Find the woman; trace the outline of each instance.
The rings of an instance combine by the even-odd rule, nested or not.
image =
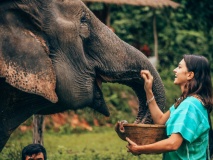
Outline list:
[[[163,159],[168,160],[186,159],[205,160],[209,157],[207,152],[208,148],[208,133],[210,126],[209,127],[208,114],[211,112],[213,104],[213,97],[211,80],[210,71],[210,67],[208,61],[205,57],[196,55],[184,55],[177,68],[174,69],[175,77],[174,84],[180,86],[181,91],[182,93],[180,97],[170,109],[165,113],[160,110],[154,98],[154,93],[153,95],[152,88],[153,78],[149,71],[145,70],[141,70],[141,76],[145,82],[144,87],[146,94],[147,99],[147,103],[153,119],[155,124],[165,124],[168,138],[164,140],[159,141],[153,144],[145,145],[138,145],[132,141],[127,137],[128,145],[127,144],[128,151],[136,155],[147,153],[163,153]]]

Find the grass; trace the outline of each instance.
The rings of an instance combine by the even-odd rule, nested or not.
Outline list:
[[[57,159],[66,160],[131,160],[136,160],[140,159],[147,160],[158,160],[162,159],[162,154],[154,155],[145,155],[135,156],[130,153],[127,153],[126,147],[127,143],[119,138],[115,132],[113,128],[99,127],[91,131],[86,131],[82,133],[62,134],[57,133],[49,131],[44,132],[44,145],[47,151],[48,156],[48,160],[59,160]],[[32,132],[24,133],[20,133],[14,132],[3,150],[0,155],[0,160],[15,160],[20,159],[20,154],[23,147],[32,142]]]

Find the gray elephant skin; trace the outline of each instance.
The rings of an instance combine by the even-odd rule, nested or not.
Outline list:
[[[137,123],[152,123],[151,117],[146,104],[146,98],[144,90],[143,81],[140,77],[140,69],[148,69],[154,77],[153,91],[157,102],[161,109],[163,109],[165,102],[164,86],[158,73],[143,53],[121,40],[106,26],[96,18],[94,14],[90,11],[82,1],[78,0],[0,0],[0,151],[1,151],[12,133],[19,125],[34,114],[41,114],[46,115],[65,111],[70,109],[75,110],[90,107],[106,116],[110,115],[109,111],[104,101],[103,94],[101,90],[101,82],[119,83],[130,86],[134,90],[138,97],[139,101],[139,111],[136,119]]]

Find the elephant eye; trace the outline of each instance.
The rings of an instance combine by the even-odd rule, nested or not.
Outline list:
[[[88,18],[89,18],[87,14],[83,11],[82,14],[82,16],[80,20],[81,24],[80,25],[80,30],[79,34],[80,32],[80,37],[83,39],[85,39],[89,37],[90,33],[88,22]]]
[[[82,22],[80,23],[86,23],[87,21],[86,13],[84,11],[83,14],[80,21]]]

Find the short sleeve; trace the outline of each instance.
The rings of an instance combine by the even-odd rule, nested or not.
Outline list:
[[[189,99],[184,100],[178,107],[176,110],[173,105],[170,109],[170,117],[166,123],[167,135],[169,136],[173,133],[180,133],[184,139],[190,142],[191,143],[192,142],[204,132],[209,129],[207,117],[207,113],[201,103],[195,101],[195,103],[188,98]]]

